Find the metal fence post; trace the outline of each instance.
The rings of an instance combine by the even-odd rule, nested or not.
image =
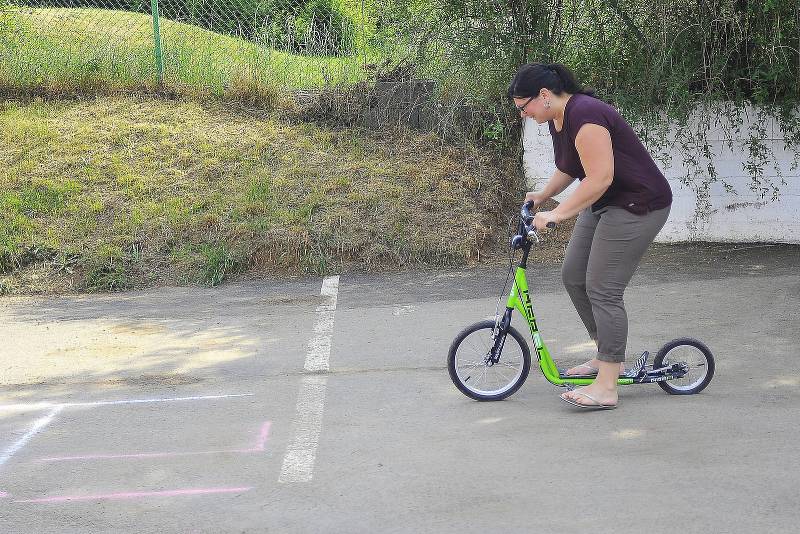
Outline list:
[[[154,48],[157,72],[157,81],[159,85],[163,85],[163,58],[162,54],[160,30],[159,19],[159,13],[158,0],[151,0],[151,7],[153,19],[154,41]]]

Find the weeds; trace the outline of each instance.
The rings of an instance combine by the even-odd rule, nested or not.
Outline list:
[[[204,261],[202,268],[202,273],[201,282],[212,287],[219,284],[229,275],[236,271],[237,263],[235,258],[227,248],[223,245],[211,245],[205,244],[200,246],[200,252]]]
[[[131,283],[126,274],[124,267],[119,264],[108,263],[110,264],[98,266],[93,268],[87,273],[85,284],[86,289],[94,291],[119,291],[131,288]]]

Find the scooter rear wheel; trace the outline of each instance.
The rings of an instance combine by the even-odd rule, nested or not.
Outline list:
[[[710,350],[704,343],[692,338],[679,338],[668,342],[659,350],[654,360],[653,369],[675,366],[685,366],[686,374],[681,378],[658,382],[659,386],[669,394],[680,395],[688,395],[698,393],[707,387],[713,377],[715,369],[715,364],[713,356]]]

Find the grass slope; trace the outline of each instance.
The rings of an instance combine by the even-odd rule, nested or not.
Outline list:
[[[52,94],[97,89],[152,88],[156,78],[152,17],[143,14],[99,9],[58,8],[47,9],[6,8],[0,12],[0,86],[19,89],[42,88]],[[365,78],[364,63],[374,59],[363,55],[344,57],[313,57],[286,53],[242,39],[216,33],[190,25],[162,19],[160,24],[163,50],[165,87],[182,92],[204,92],[216,95],[246,93],[268,100],[277,89],[320,87],[335,84],[351,84]]]
[[[446,147],[430,136],[397,137],[351,129],[326,129],[310,124],[291,124],[266,115],[238,112],[218,105],[131,96],[79,101],[7,102],[0,104],[0,284],[0,292],[79,290],[110,290],[166,284],[216,284],[232,273],[275,271],[295,273],[338,271],[346,267],[380,269],[419,264],[460,265],[476,261],[481,252],[497,240],[486,240],[497,225],[495,215],[509,194],[502,189],[503,177],[513,175],[513,160],[502,169],[479,149]]]

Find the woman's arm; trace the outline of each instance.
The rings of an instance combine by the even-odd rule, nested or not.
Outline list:
[[[551,212],[538,212],[536,223],[538,230],[546,227],[547,222],[554,222],[558,223],[575,215],[598,200],[610,186],[613,180],[614,166],[612,144],[609,131],[604,127],[593,124],[584,124],[576,136],[575,145],[586,175],[574,192],[563,202]]]
[[[537,205],[542,203],[565,190],[574,180],[574,178],[563,172],[557,169],[540,192],[527,192],[525,201],[533,201]]]

